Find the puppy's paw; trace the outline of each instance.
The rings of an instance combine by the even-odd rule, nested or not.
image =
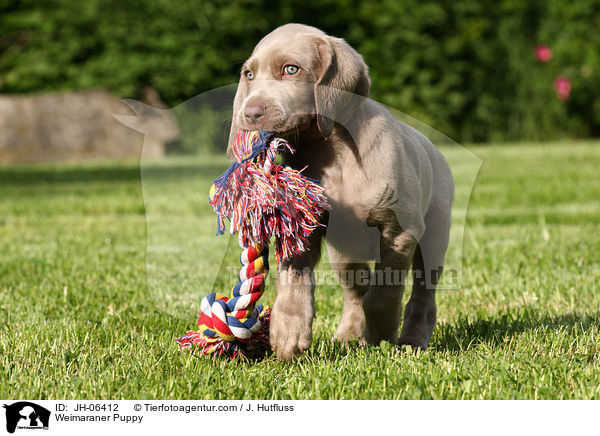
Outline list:
[[[312,342],[312,323],[314,311],[311,305],[307,307],[303,307],[295,305],[278,296],[276,300],[271,314],[270,327],[270,340],[271,346],[280,360],[289,361],[293,359],[309,348]]]
[[[415,335],[401,335],[397,342],[397,346],[404,346],[409,345],[413,348],[423,350],[423,351],[427,349],[430,342],[424,338],[421,338]]]
[[[378,329],[371,327],[371,329],[367,322],[367,325],[364,331],[364,341],[367,345],[378,346],[380,345],[382,341],[386,341],[392,344],[398,344],[398,336],[394,332],[389,329]]]
[[[355,310],[350,310],[344,311],[339,325],[334,337],[334,339],[341,342],[346,345],[351,341],[355,340],[364,341],[363,333],[365,322],[364,312],[361,306]]]

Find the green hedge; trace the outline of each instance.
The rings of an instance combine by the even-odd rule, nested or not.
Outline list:
[[[600,0],[466,1],[386,0],[377,3],[348,0],[290,0],[278,3],[265,0],[240,1],[98,0],[0,0],[0,93],[16,93],[70,89],[105,88],[122,97],[136,97],[143,86],[154,86],[169,105],[175,105],[207,90],[234,82],[241,64],[261,37],[277,26],[290,21],[314,25],[333,35],[344,37],[367,59],[373,80],[372,97],[417,118],[460,141],[543,139],[571,136],[596,136],[600,134]],[[567,75],[574,83],[570,99],[564,103],[558,100],[551,84],[557,75]],[[537,44],[548,44],[555,54],[551,62],[539,63],[533,55]]]

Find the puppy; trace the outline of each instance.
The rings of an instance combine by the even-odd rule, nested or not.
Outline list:
[[[400,345],[406,344],[424,349],[428,346],[436,320],[435,290],[441,273],[448,244],[454,188],[452,175],[444,158],[429,140],[410,127],[397,121],[385,107],[367,98],[370,86],[369,71],[361,56],[342,39],[332,37],[313,27],[297,24],[288,24],[278,28],[261,40],[243,66],[234,104],[228,154],[231,158],[231,144],[237,129],[268,129],[289,140],[296,150],[296,154],[284,156],[285,163],[295,168],[306,168],[303,174],[321,181],[332,208],[323,219],[325,226],[313,232],[308,250],[302,256],[280,263],[278,272],[276,300],[272,312],[270,332],[271,344],[279,359],[290,360],[311,346],[315,287],[314,268],[320,257],[322,240],[325,236],[331,266],[337,273],[345,293],[342,316],[335,337],[344,343],[355,338],[375,346],[383,340]],[[412,265],[414,286],[406,307],[400,337],[398,331],[402,317],[402,295],[407,272]],[[375,270],[369,266],[374,259]]]

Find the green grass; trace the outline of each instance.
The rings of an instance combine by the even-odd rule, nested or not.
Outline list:
[[[214,237],[214,216],[204,201],[210,181],[227,166],[223,157],[211,157],[201,161],[180,158],[144,167],[142,185],[137,164],[110,163],[39,165],[0,168],[0,398],[85,399],[153,398],[186,399],[275,398],[279,399],[518,398],[600,398],[599,286],[600,218],[600,142],[568,142],[537,145],[528,144],[485,146],[472,148],[484,160],[470,201],[465,235],[463,282],[459,289],[438,292],[439,319],[430,348],[425,352],[397,349],[386,343],[379,347],[343,347],[331,341],[342,305],[342,289],[328,281],[316,290],[315,340],[311,349],[296,363],[279,363],[273,356],[259,362],[213,360],[178,351],[173,339],[194,327],[200,298],[211,290],[214,279],[223,287],[229,278],[220,262],[228,239]],[[457,199],[464,202],[469,197],[468,171],[458,151],[445,148],[457,181]],[[462,257],[456,224],[449,259]],[[224,266],[236,256],[237,249],[229,246]],[[271,283],[264,302],[273,303],[275,294]],[[331,274],[322,267],[319,276]]]

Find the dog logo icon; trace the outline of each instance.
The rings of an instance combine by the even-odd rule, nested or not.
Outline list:
[[[48,429],[51,412],[43,407],[31,402],[21,401],[23,402],[17,402],[10,405],[2,405],[6,410],[6,428],[9,433],[14,433],[17,428],[22,429]]]

